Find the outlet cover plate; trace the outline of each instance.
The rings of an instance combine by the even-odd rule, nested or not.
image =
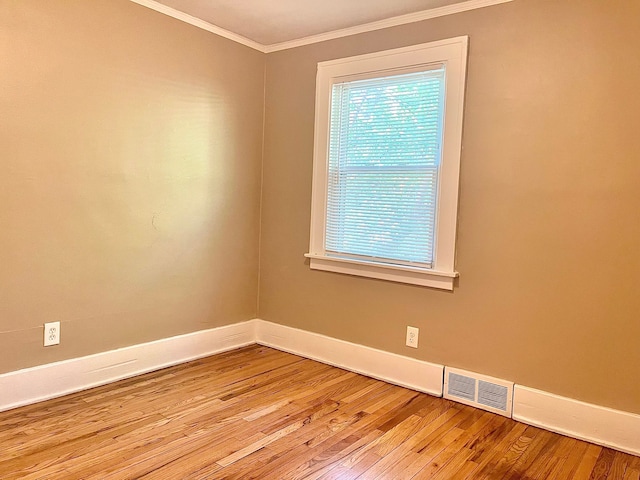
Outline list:
[[[56,322],[44,323],[44,346],[48,346],[57,345],[60,343],[60,321]]]
[[[418,348],[418,344],[419,330],[417,327],[407,326],[406,342],[406,346],[414,348]]]

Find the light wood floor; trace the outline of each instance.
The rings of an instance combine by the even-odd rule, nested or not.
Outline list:
[[[31,406],[0,413],[0,479],[52,479],[342,479],[606,479],[639,480],[640,458],[634,457],[537,429],[490,413],[395,386],[265,347],[253,346]]]

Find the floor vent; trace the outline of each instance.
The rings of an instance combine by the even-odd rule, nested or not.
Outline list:
[[[512,416],[513,383],[507,381],[448,367],[445,367],[444,397],[448,399],[503,415],[508,417]]]

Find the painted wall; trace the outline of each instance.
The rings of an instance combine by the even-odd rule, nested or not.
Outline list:
[[[638,54],[640,2],[517,0],[511,3],[280,52],[268,54],[259,316],[264,319],[401,354],[508,379],[524,385],[589,402],[640,413],[640,320],[640,250],[640,136],[638,132],[640,61]],[[458,255],[459,282],[454,293],[312,270],[303,257],[308,248],[309,235],[316,63],[321,61],[458,36],[470,35],[470,47],[460,197]],[[404,346],[406,325],[420,327],[420,347],[417,351]]]
[[[265,55],[125,0],[3,0],[0,18],[0,334],[0,373],[254,318],[256,311]],[[61,346],[43,348],[43,322],[61,320]]]
[[[640,413],[639,285],[640,275],[640,138],[637,134],[640,32],[636,25],[640,10],[638,2],[526,0],[265,55],[124,0],[8,0],[0,16],[0,355],[0,373],[258,317],[397,353],[496,376],[569,397]],[[311,270],[303,257],[308,248],[316,63],[320,61],[457,36],[470,35],[469,73],[461,183],[458,252],[459,283],[453,293]],[[42,348],[42,323],[62,321],[62,345]],[[419,350],[403,347],[406,324],[421,327]],[[262,159],[264,62],[267,66],[265,152]],[[260,175],[265,168],[260,222]]]

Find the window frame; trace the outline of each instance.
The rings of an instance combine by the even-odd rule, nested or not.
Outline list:
[[[462,131],[468,45],[468,36],[463,36],[444,40],[318,63],[316,86],[316,101],[312,193],[310,241],[309,253],[304,255],[310,259],[310,269],[334,272],[443,289],[452,290],[458,273],[455,269],[455,252]],[[328,255],[325,246],[325,238],[328,190],[328,155],[330,128],[332,88],[334,84],[357,78],[374,78],[431,68],[435,64],[445,64],[445,103],[444,107],[442,157],[440,166],[437,198],[433,264],[431,268],[339,257]]]

